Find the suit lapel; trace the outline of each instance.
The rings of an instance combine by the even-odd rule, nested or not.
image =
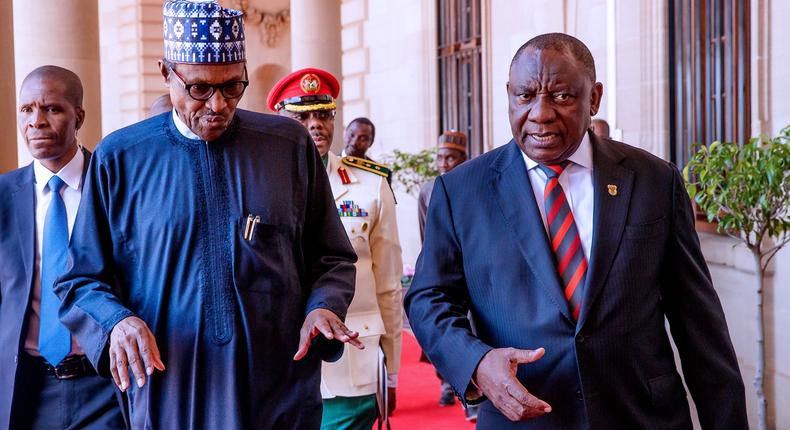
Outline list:
[[[87,174],[92,154],[91,151],[90,151],[83,147],[82,151],[84,155],[83,170],[82,174],[81,189],[84,188],[85,181],[85,177]]]
[[[577,330],[582,328],[606,280],[619,246],[628,213],[634,176],[634,172],[619,164],[623,157],[610,143],[596,137],[593,133],[589,133],[593,149],[593,181],[594,207],[592,249]]]
[[[19,188],[11,196],[13,206],[17,225],[17,236],[22,254],[25,273],[26,285],[29,290],[32,285],[33,275],[33,268],[35,257],[35,191],[33,166],[31,162],[30,166],[25,167],[25,172],[21,177],[18,183]]]
[[[553,255],[549,246],[548,239],[530,183],[525,163],[522,158],[520,149],[512,139],[508,146],[490,167],[498,172],[491,181],[492,190],[503,215],[531,272],[539,281],[540,286],[551,298],[559,310],[569,322],[573,322],[556,271],[551,269],[555,267]]]

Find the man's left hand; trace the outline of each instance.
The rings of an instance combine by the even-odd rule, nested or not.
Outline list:
[[[326,309],[319,308],[310,312],[307,316],[300,331],[300,335],[299,348],[293,359],[298,360],[302,359],[307,353],[313,338],[320,333],[328,340],[336,339],[344,343],[348,343],[359,349],[364,349],[364,345],[358,339],[359,333],[348,329],[341,319],[334,313]]]
[[[388,412],[388,416],[392,416],[396,408],[396,388],[394,387],[388,387],[387,390],[388,403],[387,407]]]

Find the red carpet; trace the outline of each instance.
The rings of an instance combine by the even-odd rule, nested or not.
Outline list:
[[[457,401],[454,406],[440,407],[438,401],[440,390],[440,383],[431,364],[419,362],[421,349],[412,334],[404,330],[403,337],[402,362],[399,377],[397,393],[397,408],[394,414],[390,419],[392,430],[466,430],[475,429],[475,424],[465,421],[463,409]]]

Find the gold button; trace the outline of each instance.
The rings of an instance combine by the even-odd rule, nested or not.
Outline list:
[[[367,230],[368,226],[368,225],[366,222],[362,224],[362,232],[365,232]]]
[[[370,330],[369,329],[368,325],[364,325],[364,329],[366,330]]]

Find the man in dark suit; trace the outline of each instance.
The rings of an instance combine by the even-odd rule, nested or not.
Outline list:
[[[30,73],[23,82],[19,96],[18,126],[34,159],[30,165],[0,176],[0,346],[0,419],[0,429],[13,428],[103,429],[126,428],[110,379],[99,377],[85,356],[81,347],[58,320],[59,301],[52,290],[55,278],[65,272],[69,237],[80,201],[82,187],[90,153],[79,146],[76,135],[84,120],[85,113],[82,107],[83,88],[77,75],[66,69],[54,66],[43,66]]]
[[[677,370],[665,323],[667,318],[684,370],[685,380],[695,402],[703,429],[747,429],[743,384],[719,300],[713,288],[694,227],[691,206],[677,168],[651,155],[622,143],[596,137],[588,130],[591,116],[597,112],[603,89],[596,81],[593,58],[582,42],[566,34],[539,35],[520,48],[511,62],[508,86],[509,117],[514,139],[506,145],[466,163],[436,180],[428,215],[425,242],[406,304],[411,327],[431,360],[466,402],[483,402],[478,416],[478,429],[591,429],[634,428],[691,429],[692,425],[684,387]],[[471,333],[467,311],[471,311],[478,334]]]

